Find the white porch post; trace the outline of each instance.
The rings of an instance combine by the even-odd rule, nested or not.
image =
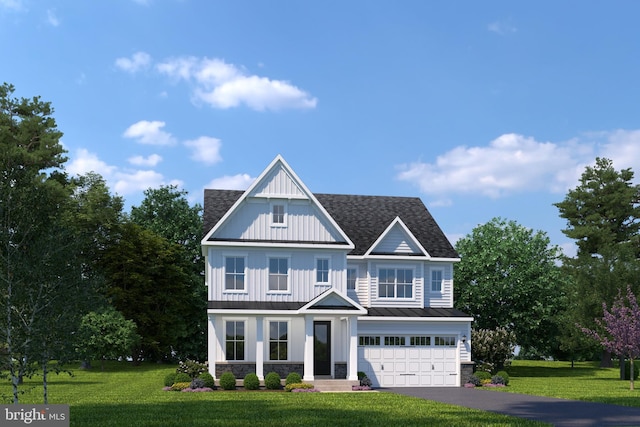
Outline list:
[[[256,326],[256,354],[255,358],[256,362],[256,374],[260,380],[264,380],[264,327],[263,316],[258,316],[255,318]]]
[[[304,368],[303,381],[314,381],[314,372],[313,368],[314,364],[314,355],[313,328],[313,315],[305,315],[305,333],[304,356]]]
[[[209,373],[216,379],[216,350],[217,344],[215,328],[214,322],[216,318],[212,315],[208,315],[208,365]]]
[[[348,320],[349,328],[349,343],[348,348],[347,371],[347,380],[358,380],[357,369],[357,359],[358,355],[357,348],[357,316],[350,316]]]

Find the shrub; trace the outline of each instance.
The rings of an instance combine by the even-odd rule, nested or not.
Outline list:
[[[299,374],[295,372],[292,372],[287,375],[285,382],[286,385],[294,383],[302,383],[302,379],[300,375]]]
[[[172,390],[175,391],[181,391],[185,389],[190,388],[190,382],[175,382],[171,387]]]
[[[198,378],[204,381],[204,386],[207,388],[215,389],[215,382],[213,377],[209,372],[205,372],[205,373],[200,374]]]
[[[225,390],[234,390],[236,386],[236,378],[234,374],[229,371],[222,374],[219,381],[220,385],[221,388]]]
[[[184,373],[188,375],[191,379],[196,378],[201,374],[208,371],[208,367],[207,363],[203,363],[188,359],[184,361],[179,362],[179,365],[175,372]]]
[[[358,371],[357,374],[359,380],[364,379],[362,378],[367,378],[367,377],[366,373],[362,371]]]
[[[269,372],[265,377],[265,378],[264,382],[267,389],[276,390],[281,388],[281,378],[279,374],[275,372]]]
[[[492,380],[490,379],[482,379],[481,381],[481,385],[484,386],[488,384],[491,384],[492,382]]]
[[[260,385],[260,381],[258,377],[255,373],[248,373],[244,378],[244,388],[247,390],[258,390]]]
[[[176,373],[175,377],[174,378],[174,383],[191,382],[192,379],[188,374],[184,373]]]
[[[198,378],[196,378],[191,381],[189,389],[199,389],[205,387],[205,383],[202,379]]]
[[[474,373],[475,376],[482,381],[483,380],[490,380],[491,378],[491,374],[490,372],[482,371],[478,371]]]
[[[300,382],[298,383],[290,383],[285,386],[285,391],[290,392],[293,390],[298,389],[312,389],[315,387],[311,384],[309,384]]]
[[[482,384],[480,378],[476,375],[474,374],[469,377],[468,384],[471,384],[477,387],[481,386]]]
[[[505,381],[504,377],[503,377],[499,375],[494,375],[493,377],[492,375],[491,381],[490,383],[494,385],[506,385],[506,381]]]
[[[504,381],[503,383],[506,387],[509,384],[510,378],[509,374],[505,371],[500,371],[496,373],[496,376],[498,376],[502,377]]]
[[[360,379],[360,386],[365,387],[370,387],[372,386],[372,382],[371,379],[366,376],[364,378]]]
[[[637,380],[639,376],[640,372],[640,361],[634,361],[634,380]],[[625,380],[630,380],[630,368],[631,366],[630,361],[627,360],[625,363]]]
[[[174,372],[166,375],[164,379],[164,386],[168,387],[172,386],[175,383],[176,373]]]

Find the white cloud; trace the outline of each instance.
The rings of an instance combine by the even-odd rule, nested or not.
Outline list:
[[[114,174],[117,168],[115,166],[111,166],[99,159],[97,155],[85,149],[78,149],[75,155],[66,165],[66,170],[73,175],[82,175],[90,172],[94,172],[100,174],[106,179]]]
[[[287,81],[271,79],[255,75],[248,75],[244,70],[217,58],[212,59],[204,58],[200,59],[193,57],[182,57],[170,59],[157,65],[156,70],[175,79],[196,83],[193,92],[195,100],[204,102],[215,108],[226,109],[239,106],[243,104],[256,111],[291,109],[311,109],[316,107],[317,99]]]
[[[130,194],[143,191],[149,188],[157,188],[165,183],[163,175],[153,170],[137,170],[139,171],[127,172],[118,172],[114,179],[114,190],[117,194],[124,195]]]
[[[57,16],[54,10],[50,9],[48,10],[47,11],[47,22],[51,25],[55,27],[57,27],[60,25],[60,21]]]
[[[593,165],[597,156],[611,159],[615,169],[631,168],[635,171],[640,170],[640,130],[617,130],[612,132],[594,132],[561,143],[543,142],[517,134],[504,134],[490,142],[488,146],[477,146],[473,147],[459,146],[438,157],[434,163],[416,162],[399,166],[398,179],[416,184],[423,193],[437,197],[432,206],[450,206],[452,196],[457,194],[476,195],[497,198],[517,193],[536,191],[547,191],[553,193],[563,193],[577,185],[586,166]],[[640,176],[635,176],[636,181],[640,181]]]
[[[487,29],[490,31],[500,35],[504,35],[512,33],[516,33],[517,29],[510,21],[495,21],[487,25]]]
[[[154,167],[162,161],[162,157],[157,154],[152,154],[147,157],[139,156],[135,156],[128,158],[128,162],[134,165],[139,166]]]
[[[242,190],[246,190],[256,178],[251,176],[247,174],[239,174],[231,176],[226,175],[222,177],[214,179],[207,184],[204,188],[215,189]]]
[[[162,130],[166,123],[162,121],[150,121],[142,120],[130,126],[124,132],[123,136],[127,138],[136,139],[140,144],[157,145],[173,145],[176,143],[176,139],[169,133]]]
[[[130,58],[122,57],[116,59],[115,63],[116,67],[122,70],[133,74],[149,67],[151,63],[151,56],[145,52],[140,51],[133,54]]]
[[[194,140],[189,140],[184,142],[184,145],[192,149],[191,159],[200,162],[210,165],[220,162],[222,158],[220,154],[221,142],[218,138],[202,136]]]

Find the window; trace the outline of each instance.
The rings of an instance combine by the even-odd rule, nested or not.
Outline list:
[[[456,341],[455,337],[451,336],[436,336],[435,339],[435,345],[438,346],[444,346],[455,347],[456,343]]]
[[[431,272],[431,290],[434,292],[442,292],[443,270],[441,269],[432,269]]]
[[[379,271],[378,296],[382,298],[412,298],[413,280],[413,270],[407,269],[380,269]]]
[[[316,283],[329,283],[329,259],[316,259]]]
[[[287,360],[288,356],[288,323],[285,321],[269,321],[269,360]]]
[[[380,336],[359,336],[359,346],[379,346],[381,341],[380,340]]]
[[[225,257],[225,290],[230,290],[241,291],[245,289],[245,259],[242,257]]]
[[[410,337],[410,345],[413,346],[429,346],[431,343],[431,337],[427,336],[414,336]]]
[[[347,290],[355,290],[356,288],[357,276],[357,269],[353,268],[348,268],[347,271]]]
[[[282,204],[273,204],[272,207],[272,225],[279,225],[281,226],[285,225],[285,206]]]
[[[385,336],[384,339],[384,345],[387,346],[404,346],[405,344],[405,337],[403,336]]]
[[[245,325],[245,321],[226,321],[226,360],[245,360],[245,353],[244,349],[245,345],[245,331],[244,333]]]
[[[288,291],[288,258],[269,258],[269,274],[268,287],[269,291]]]

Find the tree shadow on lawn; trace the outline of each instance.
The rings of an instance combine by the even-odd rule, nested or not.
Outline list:
[[[364,404],[361,409],[346,409],[315,403],[305,406],[304,401],[276,402],[253,400],[242,403],[235,401],[200,400],[196,401],[167,402],[148,404],[108,404],[72,405],[70,419],[72,426],[99,426],[103,427],[130,426],[144,427],[159,426],[165,427],[236,426],[274,426],[281,427],[296,426],[347,426],[351,427],[364,426],[433,426],[450,425],[460,419],[460,412],[443,405],[442,409],[434,413],[434,419],[417,416],[410,411],[405,411],[406,416],[398,416],[398,411],[373,411]],[[487,414],[479,411],[471,411],[464,414],[464,426],[487,426]],[[511,426],[523,425],[517,420],[500,425]]]
[[[566,365],[552,366],[510,366],[507,370],[510,376],[515,377],[582,377],[593,376],[598,372],[604,369],[610,369],[608,368],[600,368],[596,365],[590,366],[577,366],[571,369],[570,362],[566,362]]]

